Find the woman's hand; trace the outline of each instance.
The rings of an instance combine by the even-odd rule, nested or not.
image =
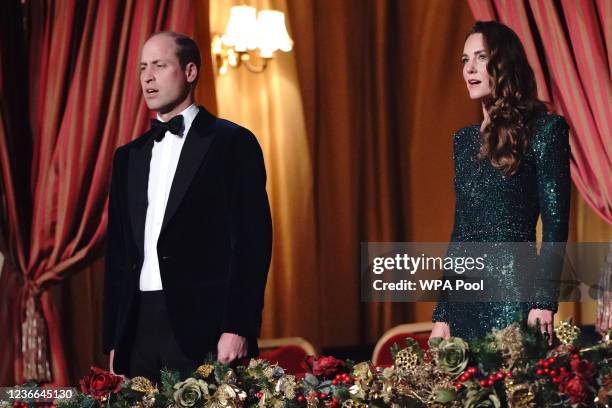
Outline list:
[[[598,302],[597,318],[595,327],[597,331],[601,334],[606,334],[607,331],[612,329],[612,299],[605,299],[605,302]]]
[[[554,332],[554,328],[553,324],[554,320],[554,312],[544,309],[530,309],[528,316],[528,326],[534,326],[538,325],[538,319],[539,321],[539,326],[540,330],[548,339],[549,346],[552,346]]]
[[[431,339],[436,337],[440,337],[444,339],[449,339],[450,337],[450,327],[448,323],[444,322],[435,322],[430,335],[429,339],[432,340]]]

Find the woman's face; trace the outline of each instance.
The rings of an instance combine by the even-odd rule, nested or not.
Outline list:
[[[485,45],[482,33],[474,33],[469,36],[465,43],[462,59],[463,69],[463,76],[466,83],[470,98],[476,100],[487,96],[491,94],[490,78],[486,68],[488,60],[488,54]]]

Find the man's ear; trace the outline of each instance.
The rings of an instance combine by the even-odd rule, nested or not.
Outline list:
[[[198,69],[194,62],[189,62],[188,64],[187,62],[185,69],[185,73],[187,78],[187,82],[190,83],[194,83],[197,78],[198,74]]]

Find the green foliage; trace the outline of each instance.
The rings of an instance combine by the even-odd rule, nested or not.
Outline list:
[[[218,362],[214,362],[216,363],[213,363],[214,367],[214,374],[215,380],[217,383],[221,383],[225,382],[225,379],[228,373],[230,372],[231,368],[229,365],[225,365]]]
[[[408,337],[405,339],[407,348],[411,350],[418,355],[419,359],[419,361],[422,361],[424,354],[424,352],[421,347],[417,340],[414,339],[414,338]]]
[[[57,400],[55,404],[57,408],[77,408],[81,407],[82,400],[88,397],[81,393],[77,393],[72,399]]]
[[[80,401],[79,408],[94,408],[96,405],[96,400],[88,396],[86,396],[84,395],[82,399]]]
[[[318,387],[319,383],[319,381],[316,376],[313,375],[309,373],[307,373],[304,378],[304,385],[306,385],[312,388],[312,390],[316,389]]]
[[[480,370],[484,372],[490,372],[495,371],[501,367],[503,361],[499,353],[496,348],[493,336],[490,334],[483,339],[475,340],[469,342],[469,346],[471,355],[471,361],[473,365],[477,365]]]
[[[161,376],[162,394],[169,399],[173,398],[174,389],[174,385],[181,381],[180,375],[177,371],[169,370],[165,368],[160,371]]]
[[[529,326],[526,320],[522,320],[520,324],[523,341],[524,355],[523,353],[524,361],[535,360],[545,357],[549,347],[547,338],[545,338],[540,330],[537,326]]]
[[[349,372],[351,372],[356,364],[356,362],[350,359],[347,359],[345,362],[346,367]]]
[[[437,402],[444,403],[448,403],[452,401],[456,398],[457,394],[456,390],[452,389],[442,389],[437,392],[437,393],[435,397],[435,401]]]
[[[401,352],[401,348],[397,342],[395,342],[391,345],[390,350],[390,352],[393,359],[395,359],[397,354],[400,350]]]
[[[349,391],[346,387],[339,387],[335,389],[334,394],[334,395],[338,400],[343,401],[349,399],[350,399],[351,395]]]
[[[412,408],[424,408],[428,407],[424,403],[417,399],[407,397],[402,399],[401,400],[399,404],[401,407]],[[385,405],[381,405],[383,406],[387,406],[386,403]]]

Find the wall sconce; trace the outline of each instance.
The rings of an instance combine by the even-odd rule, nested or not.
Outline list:
[[[243,63],[250,72],[259,73],[264,71],[269,60],[273,58],[273,53],[278,50],[289,52],[293,46],[293,42],[289,36],[285,23],[285,14],[275,10],[262,10],[257,13],[255,7],[243,6],[235,6],[230,9],[230,17],[225,32],[221,35],[214,35],[212,40],[211,49],[219,74],[227,74],[229,67],[237,68]]]

